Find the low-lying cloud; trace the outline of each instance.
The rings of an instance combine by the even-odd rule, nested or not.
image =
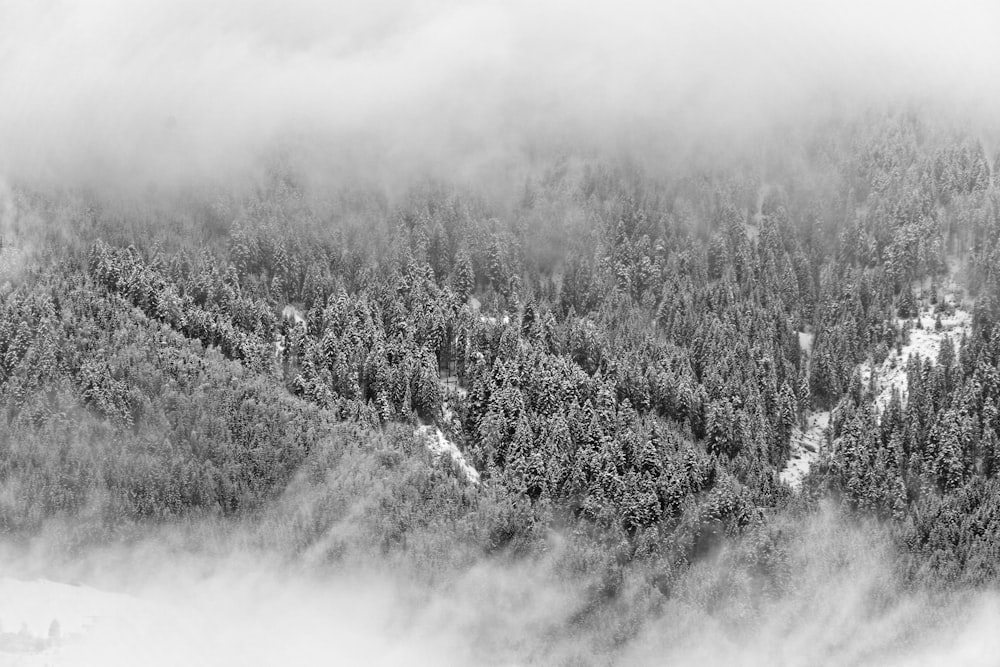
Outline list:
[[[994,73],[1000,69],[1000,52],[992,32],[1000,23],[996,3],[972,0],[946,4],[896,0],[802,3],[786,0],[744,3],[734,0],[654,2],[643,1],[575,3],[568,0],[405,3],[395,0],[360,3],[301,0],[238,2],[89,0],[0,1],[0,172],[14,183],[61,186],[188,186],[246,175],[276,150],[291,152],[334,175],[363,167],[375,180],[425,172],[454,178],[507,169],[533,151],[549,149],[651,151],[666,154],[706,142],[744,141],[763,128],[890,102],[936,103],[975,113],[995,108]]]
[[[814,514],[807,525],[794,525],[777,546],[786,551],[787,569],[777,583],[744,559],[750,553],[736,543],[697,563],[674,584],[670,597],[660,597],[643,573],[651,564],[636,564],[616,595],[595,607],[587,592],[593,581],[570,576],[566,564],[573,548],[557,536],[545,554],[519,559],[485,557],[458,569],[444,569],[429,578],[373,558],[364,565],[333,562],[320,568],[268,549],[246,549],[246,535],[213,540],[210,548],[193,547],[204,537],[178,538],[188,528],[154,530],[144,542],[66,554],[39,537],[29,550],[0,546],[0,662],[12,655],[24,664],[87,665],[263,664],[484,665],[556,664],[707,665],[990,665],[1000,647],[993,629],[1000,618],[1000,598],[993,592],[943,594],[905,587],[894,568],[891,541],[877,525],[852,525],[831,510]],[[14,652],[13,632],[42,640],[32,651]],[[52,619],[59,622],[61,639],[45,644]],[[49,583],[40,575],[73,585]]]

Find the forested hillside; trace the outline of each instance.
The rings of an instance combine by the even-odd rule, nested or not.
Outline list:
[[[735,595],[752,609],[787,592],[796,531],[833,511],[846,522],[871,526],[887,539],[891,576],[906,590],[956,591],[998,583],[1000,554],[1000,181],[993,169],[997,147],[919,114],[891,113],[834,123],[713,165],[660,169],[633,162],[571,155],[538,158],[523,168],[512,191],[437,180],[421,181],[401,193],[355,184],[307,182],[291,167],[274,166],[252,190],[122,200],[12,186],[5,195],[0,273],[0,534],[25,545],[40,533],[71,550],[147,535],[152,526],[244,526],[251,544],[329,568],[379,559],[429,581],[446,581],[487,558],[525,564],[552,552],[553,534],[562,537],[555,570],[585,583],[585,602],[551,636],[593,629],[603,650],[619,646],[680,598],[708,611]],[[692,597],[699,564],[726,552],[733,571],[701,598]],[[940,331],[933,357],[902,356],[917,328]],[[794,485],[781,478],[808,431],[811,454]],[[900,368],[899,383],[883,390],[873,369]],[[808,420],[826,414],[827,429]]]

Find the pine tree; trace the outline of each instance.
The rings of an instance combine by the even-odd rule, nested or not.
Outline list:
[[[467,251],[463,248],[458,253],[456,259],[456,265],[454,271],[453,288],[457,298],[460,303],[465,303],[471,297],[475,287],[475,275],[471,259]]]

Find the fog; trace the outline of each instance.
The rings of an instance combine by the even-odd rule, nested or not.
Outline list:
[[[0,283],[21,268],[37,218],[14,216],[15,192],[82,189],[106,195],[239,187],[278,163],[291,166],[317,187],[358,180],[392,189],[426,177],[473,182],[519,181],[527,164],[556,155],[621,156],[658,167],[756,149],[770,138],[828,121],[919,108],[988,134],[1000,109],[995,78],[1000,69],[1000,4],[973,0],[942,3],[896,0],[793,2],[599,0],[584,4],[561,0],[371,2],[128,0],[0,0],[0,234],[17,241],[0,259]],[[409,556],[332,558],[324,545],[348,543],[339,533],[292,554],[265,536],[268,526],[230,526],[218,537],[213,526],[154,527],[143,540],[81,551],[44,533],[26,544],[0,544],[0,647],[24,624],[27,637],[44,637],[50,620],[60,619],[64,639],[39,651],[13,654],[19,664],[454,664],[717,664],[780,665],[991,664],[999,650],[1000,599],[994,592],[917,593],[898,580],[897,553],[878,526],[848,524],[832,510],[789,527],[790,569],[777,583],[743,560],[737,539],[692,567],[666,596],[649,584],[651,563],[634,563],[616,599],[594,603],[592,591],[600,582],[581,580],[572,567],[572,536],[553,534],[543,552],[519,559],[487,555],[428,575]]]
[[[654,2],[642,1],[574,3],[567,0],[404,3],[392,0],[361,3],[263,0],[255,3],[154,0],[139,3],[122,0],[0,0],[0,174],[12,183],[37,187],[166,188],[233,183],[276,159],[292,159],[322,180],[363,172],[374,182],[428,175],[457,179],[508,174],[538,151],[619,152],[667,162],[716,146],[751,145],[763,132],[890,105],[931,105],[981,119],[998,108],[994,77],[1000,63],[994,32],[1000,24],[1000,8],[987,0],[945,3],[893,0],[801,3],[785,0],[745,3],[732,0]]]
[[[41,537],[27,548],[0,544],[0,641],[11,633],[44,638],[52,619],[61,625],[61,639],[37,651],[0,651],[12,664],[191,665],[303,664],[444,665],[490,664],[779,665],[991,665],[1000,644],[991,630],[1000,618],[1000,601],[994,593],[935,594],[909,591],[891,571],[888,539],[873,526],[849,524],[831,510],[816,514],[809,527],[790,526],[788,569],[780,590],[767,591],[753,567],[740,561],[738,547],[730,546],[698,564],[679,581],[670,600],[651,598],[637,580],[627,579],[618,600],[609,601],[605,616],[588,617],[586,592],[591,582],[567,575],[567,539],[554,534],[547,553],[513,562],[500,557],[484,557],[466,567],[439,572],[434,583],[373,557],[365,563],[317,565],[264,549],[248,548],[245,534],[207,540],[191,527],[159,529],[138,542],[94,548],[67,557]]]

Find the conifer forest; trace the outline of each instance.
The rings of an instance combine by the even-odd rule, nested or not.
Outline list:
[[[541,94],[521,71],[541,55],[517,56],[508,74],[522,95],[461,78],[483,101],[513,115],[501,122],[446,85],[439,99],[387,97],[414,108],[396,109],[362,85],[335,125],[261,109],[225,121],[186,112],[168,86],[210,66],[174,64],[143,81],[152,47],[144,45],[135,66],[106,65],[124,84],[92,84],[94,91],[138,90],[115,121],[101,119],[119,103],[57,91],[0,112],[0,664],[196,664],[885,665],[995,665],[1000,601],[1000,138],[994,122],[904,90],[841,103],[790,101],[795,111],[776,112],[751,92],[743,122],[730,113],[671,121],[655,79],[623,108],[591,100],[592,116],[559,105],[517,106]],[[274,42],[287,87],[257,81],[305,108],[319,99],[293,90],[327,60],[299,65]],[[34,618],[16,600],[46,601],[72,588],[91,620],[75,621],[67,601]],[[243,79],[223,73],[227,85],[192,102],[228,113]],[[468,71],[492,65],[490,48],[454,38],[449,24],[430,35],[476,52]],[[0,66],[0,97],[23,89],[22,73],[33,67],[26,59]],[[422,42],[416,84],[434,86],[435,50]],[[35,10],[12,8],[15,30],[35,37]],[[471,150],[469,141],[488,129],[503,148]],[[60,103],[93,120],[65,129]],[[986,69],[1000,60],[996,45],[975,47]],[[401,66],[363,64],[364,77]],[[554,65],[537,76],[577,78]],[[724,98],[685,102],[703,112]],[[514,20],[549,22],[517,7]],[[265,129],[275,137],[236,151]],[[192,36],[197,57],[216,53]],[[287,24],[306,30],[306,9]],[[457,27],[479,21],[458,12]],[[28,114],[47,129],[28,131]]]

